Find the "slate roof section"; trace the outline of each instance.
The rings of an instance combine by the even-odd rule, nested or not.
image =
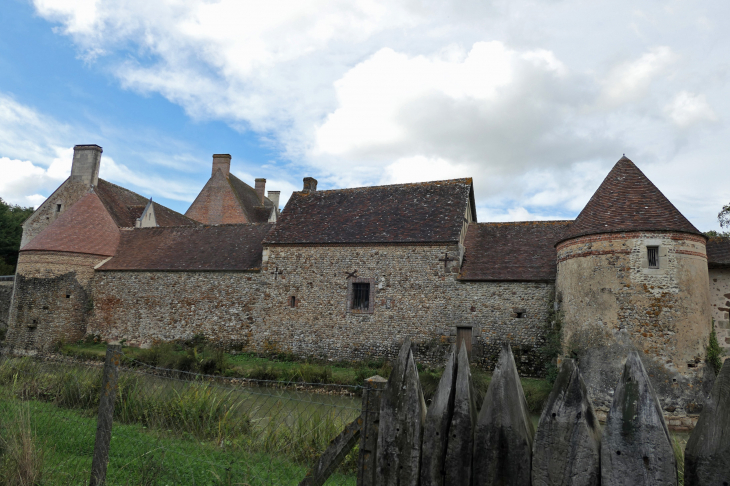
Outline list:
[[[624,156],[614,166],[575,221],[570,231],[565,235],[564,239],[593,234],[632,231],[672,231],[696,234],[701,234],[644,174],[632,161]]]
[[[89,192],[64,212],[26,245],[20,251],[53,251],[78,253],[105,256],[111,256],[115,254],[120,238],[119,229],[95,192]]]
[[[116,255],[99,268],[99,270],[162,271],[248,271],[261,269],[262,259],[262,241],[274,224],[239,224],[232,225],[143,228],[122,231],[120,244]]]
[[[473,198],[472,178],[452,180],[320,191],[310,193],[298,192],[293,193],[277,222],[276,226],[265,240],[265,244],[321,244],[422,243],[459,242],[467,205],[472,202],[472,218],[476,220]]]
[[[458,279],[466,281],[555,281],[557,266],[557,253],[555,245],[571,227],[573,221],[529,221],[527,222],[492,223],[470,224],[465,241],[465,253]]]
[[[709,268],[730,268],[730,238],[726,237],[711,237],[708,241],[706,247]]]
[[[133,228],[137,219],[150,200],[127,189],[99,178],[98,184],[94,189],[98,196],[117,225],[123,228]],[[157,203],[153,202],[155,214],[158,226],[184,226],[199,225],[200,223]]]
[[[256,223],[264,223],[268,222],[269,217],[274,206],[272,202],[265,196],[263,207],[254,188],[242,181],[232,174],[229,174],[228,180],[242,207],[247,216],[249,222]]]

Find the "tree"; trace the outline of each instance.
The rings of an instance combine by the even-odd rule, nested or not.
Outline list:
[[[0,197],[0,275],[4,275],[14,273],[17,262],[22,234],[22,224],[35,210],[31,207],[23,207],[16,205],[12,205],[5,203]]]
[[[718,214],[718,220],[720,224],[721,228],[726,228],[730,229],[730,204],[726,204]]]

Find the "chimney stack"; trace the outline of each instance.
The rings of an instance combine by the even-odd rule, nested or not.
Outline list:
[[[303,188],[302,192],[306,193],[308,194],[316,191],[318,181],[315,179],[311,177],[305,177],[303,180]]]
[[[225,177],[228,177],[230,172],[231,155],[227,154],[214,154],[213,156],[212,173],[213,176],[219,168]]]
[[[268,198],[273,204],[274,206],[278,211],[279,207],[280,195],[280,191],[268,191]]]
[[[259,202],[263,205],[264,201],[265,193],[266,178],[256,178],[255,181],[255,190],[258,196],[259,200]]]
[[[75,145],[71,173],[71,180],[93,186],[97,186],[98,182],[101,155],[103,151],[101,146],[96,145]]]

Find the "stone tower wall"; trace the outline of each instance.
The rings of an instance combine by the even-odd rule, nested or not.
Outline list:
[[[618,380],[628,351],[634,347],[639,350],[666,412],[682,414],[697,411],[699,407],[697,390],[711,386],[714,376],[703,361],[711,327],[707,265],[704,237],[680,233],[635,232],[584,236],[563,242],[558,247],[558,271],[556,287],[564,322],[563,339],[565,354],[577,357],[593,400],[599,409],[609,407],[611,398],[610,394]],[[659,246],[659,269],[648,268],[647,246]]]
[[[106,258],[97,256],[58,252],[22,252],[19,259],[15,281],[15,291],[10,310],[9,326],[6,344],[18,350],[49,350],[55,343],[73,341],[83,338],[86,332],[87,318],[94,302],[90,298],[91,284],[94,274],[93,267]]]
[[[89,192],[89,186],[81,182],[75,182],[68,179],[47,199],[39,206],[36,210],[23,224],[23,232],[21,240],[21,249],[49,225],[56,220],[58,216]]]

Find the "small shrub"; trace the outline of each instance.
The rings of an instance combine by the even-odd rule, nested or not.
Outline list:
[[[250,372],[248,377],[255,380],[266,380],[275,381],[280,379],[281,375],[281,371],[267,364],[258,365]]]
[[[715,330],[714,321],[713,317],[712,326],[712,330],[709,338],[709,342],[706,351],[706,361],[713,370],[716,376],[720,372],[723,362],[721,357],[725,351],[720,347]]]

